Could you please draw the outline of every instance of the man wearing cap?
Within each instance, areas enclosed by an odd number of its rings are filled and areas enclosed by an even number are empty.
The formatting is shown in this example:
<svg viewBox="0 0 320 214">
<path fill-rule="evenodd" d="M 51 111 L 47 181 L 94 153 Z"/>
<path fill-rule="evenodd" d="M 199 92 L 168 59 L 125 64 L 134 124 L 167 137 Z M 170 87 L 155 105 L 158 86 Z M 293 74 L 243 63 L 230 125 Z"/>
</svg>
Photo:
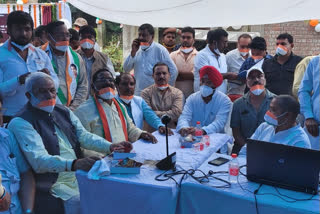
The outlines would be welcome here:
<svg viewBox="0 0 320 214">
<path fill-rule="evenodd" d="M 223 93 L 215 89 L 222 84 L 223 78 L 219 71 L 215 67 L 211 66 L 205 66 L 200 69 L 200 91 L 196 92 L 189 96 L 187 100 L 182 113 L 178 120 L 177 131 L 183 136 L 194 133 L 197 121 L 200 121 L 202 128 L 203 134 L 223 133 L 228 120 L 228 117 L 232 107 L 232 103 L 228 97 Z"/>
<path fill-rule="evenodd" d="M 154 84 L 153 73 L 153 68 L 156 63 L 161 62 L 167 64 L 169 68 L 170 76 L 169 84 L 174 86 L 177 75 L 177 69 L 168 52 L 163 46 L 153 41 L 154 37 L 154 29 L 152 25 L 148 24 L 143 24 L 138 28 L 139 37 L 133 41 L 130 55 L 126 59 L 124 63 L 123 68 L 125 72 L 129 72 L 134 68 L 134 74 L 137 81 L 136 83 L 135 94 L 139 96 L 142 90 Z"/>
<path fill-rule="evenodd" d="M 233 135 L 235 140 L 232 152 L 238 154 L 243 145 L 245 145 L 247 138 L 251 137 L 251 136 L 260 124 L 264 122 L 264 116 L 269 107 L 271 101 L 276 95 L 265 89 L 265 85 L 266 81 L 262 69 L 258 67 L 253 67 L 247 71 L 247 76 L 246 81 L 247 87 L 251 90 L 243 96 L 235 101 L 233 107 L 231 117 L 230 127 L 232 128 Z"/>
<path fill-rule="evenodd" d="M 175 128 L 179 117 L 182 111 L 183 107 L 183 93 L 178 89 L 172 86 L 168 85 L 168 82 L 170 78 L 169 66 L 164 63 L 157 63 L 153 69 L 153 76 L 155 84 L 152 85 L 145 89 L 141 92 L 141 96 L 151 108 L 157 115 L 160 119 L 165 114 L 171 117 L 171 121 L 168 125 L 169 128 Z M 146 124 L 146 130 L 152 132 L 156 130 Z"/>
<path fill-rule="evenodd" d="M 175 87 L 181 90 L 184 94 L 185 99 L 191 94 L 193 93 L 194 71 L 194 61 L 195 57 L 198 52 L 196 49 L 193 45 L 195 41 L 195 30 L 190 27 L 186 27 L 181 30 L 181 46 L 178 50 L 171 53 L 170 56 L 176 65 L 179 73 L 176 82 Z"/>
<path fill-rule="evenodd" d="M 176 40 L 176 35 L 178 31 L 179 33 L 179 29 L 173 28 L 168 28 L 164 30 L 163 35 L 163 45 L 168 51 L 170 53 L 179 49 L 180 45 L 177 45 L 175 44 Z"/>
</svg>

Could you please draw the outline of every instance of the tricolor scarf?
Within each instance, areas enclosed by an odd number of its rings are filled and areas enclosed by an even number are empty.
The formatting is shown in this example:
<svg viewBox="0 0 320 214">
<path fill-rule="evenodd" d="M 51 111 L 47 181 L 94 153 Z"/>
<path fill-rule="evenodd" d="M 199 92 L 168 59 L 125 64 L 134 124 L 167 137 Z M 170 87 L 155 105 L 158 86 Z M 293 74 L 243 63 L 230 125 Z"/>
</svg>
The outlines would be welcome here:
<svg viewBox="0 0 320 214">
<path fill-rule="evenodd" d="M 107 118 L 104 110 L 101 104 L 98 100 L 95 94 L 93 98 L 99 113 L 101 121 L 102 121 L 103 128 L 104 138 L 110 142 L 112 142 L 112 140 L 109 127 Z M 115 98 L 112 99 L 112 100 L 116 107 L 121 121 L 123 132 L 125 136 L 126 141 L 128 141 L 128 135 L 127 130 L 126 121 L 124 117 L 124 109 L 123 109 Z"/>
<path fill-rule="evenodd" d="M 65 77 L 67 88 L 67 98 L 59 86 L 58 93 L 58 97 L 62 104 L 68 106 L 70 106 L 71 102 L 73 99 L 75 95 L 77 87 L 77 83 L 79 78 L 79 71 L 80 67 L 79 59 L 76 53 L 69 47 L 66 54 L 65 53 L 66 59 Z M 49 41 L 42 46 L 41 45 L 41 49 L 45 51 L 48 54 L 55 72 L 58 76 L 58 70 L 55 62 L 52 58 L 52 54 L 49 45 Z"/>
</svg>

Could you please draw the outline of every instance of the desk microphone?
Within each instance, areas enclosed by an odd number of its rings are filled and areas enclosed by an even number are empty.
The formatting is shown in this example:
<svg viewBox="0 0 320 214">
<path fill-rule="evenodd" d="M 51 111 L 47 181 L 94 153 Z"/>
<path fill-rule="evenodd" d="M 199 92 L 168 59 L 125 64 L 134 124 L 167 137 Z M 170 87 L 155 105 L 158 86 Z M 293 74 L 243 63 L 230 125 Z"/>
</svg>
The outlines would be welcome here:
<svg viewBox="0 0 320 214">
<path fill-rule="evenodd" d="M 175 152 L 170 155 L 169 156 L 168 143 L 168 124 L 171 120 L 171 117 L 165 114 L 161 117 L 161 121 L 164 125 L 165 123 L 166 133 L 166 151 L 167 157 L 163 159 L 156 164 L 157 168 L 158 168 L 161 170 L 167 170 L 171 169 L 175 167 L 176 157 L 176 152 Z"/>
</svg>

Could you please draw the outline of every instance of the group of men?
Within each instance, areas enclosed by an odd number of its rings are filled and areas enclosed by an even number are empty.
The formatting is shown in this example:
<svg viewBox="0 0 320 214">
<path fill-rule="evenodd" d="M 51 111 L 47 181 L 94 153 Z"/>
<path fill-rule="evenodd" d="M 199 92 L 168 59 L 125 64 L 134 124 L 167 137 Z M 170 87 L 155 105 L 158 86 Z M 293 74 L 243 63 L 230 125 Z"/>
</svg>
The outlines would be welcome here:
<svg viewBox="0 0 320 214">
<path fill-rule="evenodd" d="M 261 37 L 252 38 L 249 34 L 239 35 L 237 49 L 224 54 L 228 41 L 228 33 L 222 29 L 210 30 L 207 35 L 207 46 L 198 52 L 194 46 L 195 40 L 195 30 L 189 26 L 179 30 L 170 27 L 163 32 L 163 45 L 154 41 L 154 28 L 149 24 L 143 24 L 138 28 L 139 36 L 132 43 L 131 51 L 123 66 L 124 72 L 117 76 L 109 57 L 95 48 L 96 44 L 96 34 L 93 28 L 83 19 L 76 20 L 74 30 L 68 30 L 63 22 L 56 21 L 37 29 L 33 38 L 33 21 L 29 14 L 21 11 L 15 11 L 9 14 L 7 21 L 9 39 L 0 48 L 0 126 L 5 123 L 8 128 L 0 128 L 0 151 L 2 160 L 0 167 L 4 192 L 0 190 L 0 210 L 10 213 L 80 213 L 80 201 L 78 185 L 74 171 L 80 169 L 88 171 L 96 160 L 114 151 L 121 152 L 130 152 L 133 143 L 139 139 L 143 139 L 152 143 L 157 143 L 157 139 L 151 133 L 156 130 L 165 135 L 166 130 L 160 119 L 164 115 L 170 116 L 168 135 L 174 134 L 173 129 L 182 135 L 194 134 L 197 121 L 201 124 L 203 135 L 215 133 L 224 133 L 230 126 L 235 140 L 232 153 L 246 154 L 246 139 L 249 138 L 319 150 L 319 74 L 319 56 L 303 59 L 293 54 L 293 37 L 286 33 L 279 35 L 276 40 L 276 55 L 272 57 L 267 52 L 266 41 Z M 180 34 L 181 44 L 176 44 L 176 34 Z M 305 123 L 297 123 L 298 114 L 301 119 Z M 291 95 L 298 96 L 300 102 Z"/>
</svg>

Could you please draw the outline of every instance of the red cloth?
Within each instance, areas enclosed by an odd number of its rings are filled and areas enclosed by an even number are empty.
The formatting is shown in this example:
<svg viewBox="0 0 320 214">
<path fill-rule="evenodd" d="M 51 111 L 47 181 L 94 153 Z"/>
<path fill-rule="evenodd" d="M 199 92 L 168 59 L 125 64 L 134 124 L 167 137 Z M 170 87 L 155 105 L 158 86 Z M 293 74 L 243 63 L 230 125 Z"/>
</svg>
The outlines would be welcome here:
<svg viewBox="0 0 320 214">
<path fill-rule="evenodd" d="M 50 23 L 51 21 L 51 15 L 52 13 L 51 6 L 43 6 L 42 21 L 42 25 L 46 25 Z"/>
<path fill-rule="evenodd" d="M 206 74 L 207 74 L 209 78 L 212 82 L 216 88 L 220 86 L 222 84 L 223 80 L 223 78 L 220 72 L 213 66 L 203 66 L 200 70 L 200 79 Z"/>
<path fill-rule="evenodd" d="M 229 94 L 228 96 L 232 102 L 233 102 L 239 98 L 243 96 L 242 95 L 236 94 Z"/>
</svg>

